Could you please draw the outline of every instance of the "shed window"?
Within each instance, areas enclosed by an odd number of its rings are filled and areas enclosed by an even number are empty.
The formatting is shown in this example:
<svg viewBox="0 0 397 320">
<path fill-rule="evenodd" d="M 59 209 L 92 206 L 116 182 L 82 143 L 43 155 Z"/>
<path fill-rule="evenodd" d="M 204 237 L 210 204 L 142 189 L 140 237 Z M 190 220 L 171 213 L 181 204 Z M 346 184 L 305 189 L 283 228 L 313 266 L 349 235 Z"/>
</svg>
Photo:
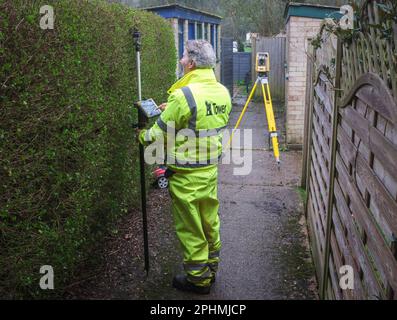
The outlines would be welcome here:
<svg viewBox="0 0 397 320">
<path fill-rule="evenodd" d="M 189 23 L 188 30 L 188 39 L 191 40 L 195 40 L 195 24 L 193 23 Z"/>
<path fill-rule="evenodd" d="M 218 56 L 217 51 L 218 53 L 218 48 L 217 44 L 218 40 L 218 32 L 217 25 L 214 25 L 214 45 L 213 45 L 215 52 L 216 56 Z"/>
<path fill-rule="evenodd" d="M 211 35 L 210 42 L 214 49 L 215 49 L 215 34 L 214 25 L 211 25 L 210 27 Z"/>
<path fill-rule="evenodd" d="M 183 21 L 179 20 L 178 25 L 178 38 L 179 46 L 178 51 L 180 59 L 181 58 L 183 57 L 184 45 L 184 38 L 183 33 L 184 29 L 184 25 Z"/>
<path fill-rule="evenodd" d="M 203 38 L 202 25 L 200 22 L 197 26 L 197 39 L 201 39 Z"/>
</svg>

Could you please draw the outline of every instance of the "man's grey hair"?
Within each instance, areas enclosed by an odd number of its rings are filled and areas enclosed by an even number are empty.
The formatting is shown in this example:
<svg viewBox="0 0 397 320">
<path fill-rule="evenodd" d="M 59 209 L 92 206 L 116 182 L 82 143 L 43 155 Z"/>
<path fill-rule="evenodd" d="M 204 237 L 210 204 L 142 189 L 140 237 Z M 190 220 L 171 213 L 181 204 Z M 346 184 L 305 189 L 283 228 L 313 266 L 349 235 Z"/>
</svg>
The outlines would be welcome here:
<svg viewBox="0 0 397 320">
<path fill-rule="evenodd" d="M 196 68 L 215 68 L 216 64 L 216 56 L 214 50 L 212 46 L 208 41 L 204 40 L 188 40 L 186 43 L 185 48 L 188 55 L 189 60 L 194 61 Z"/>
</svg>

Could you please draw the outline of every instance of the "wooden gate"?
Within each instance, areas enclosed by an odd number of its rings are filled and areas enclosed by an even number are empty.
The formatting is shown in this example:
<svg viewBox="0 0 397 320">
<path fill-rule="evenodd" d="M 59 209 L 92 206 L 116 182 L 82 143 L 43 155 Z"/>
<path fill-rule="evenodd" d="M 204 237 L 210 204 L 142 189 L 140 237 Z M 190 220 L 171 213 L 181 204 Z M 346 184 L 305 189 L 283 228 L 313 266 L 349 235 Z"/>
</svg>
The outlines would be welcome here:
<svg viewBox="0 0 397 320">
<path fill-rule="evenodd" d="M 340 35 L 336 36 L 328 27 L 323 27 L 315 44 L 322 44 L 314 53 L 314 83 L 309 108 L 306 173 L 307 199 L 306 208 L 311 244 L 322 298 L 335 299 L 397 299 L 397 91 L 397 62 L 394 53 L 396 49 L 395 34 L 385 38 L 379 25 L 390 26 L 390 31 L 396 28 L 392 21 L 381 21 L 383 7 L 376 4 L 381 1 L 369 0 L 364 4 L 359 22 L 361 31 L 354 32 L 352 38 L 343 40 Z M 352 270 L 353 281 L 350 285 L 343 276 L 349 275 Z M 386 8 L 392 8 L 392 2 L 382 1 Z"/>
<path fill-rule="evenodd" d="M 233 73 L 233 39 L 231 38 L 221 38 L 221 83 L 228 88 L 230 94 L 233 98 L 233 88 L 234 84 Z"/>
<path fill-rule="evenodd" d="M 233 79 L 235 83 L 242 83 L 246 84 L 246 81 L 250 82 L 251 80 L 251 53 L 247 52 L 234 52 L 233 55 Z"/>
<path fill-rule="evenodd" d="M 252 39 L 253 43 L 252 58 L 252 70 L 255 70 L 255 61 L 257 52 L 268 52 L 270 56 L 270 69 L 271 69 L 269 78 L 272 97 L 274 100 L 285 101 L 285 81 L 286 47 L 286 37 L 259 37 Z M 252 75 L 254 82 L 256 78 L 255 71 Z"/>
</svg>

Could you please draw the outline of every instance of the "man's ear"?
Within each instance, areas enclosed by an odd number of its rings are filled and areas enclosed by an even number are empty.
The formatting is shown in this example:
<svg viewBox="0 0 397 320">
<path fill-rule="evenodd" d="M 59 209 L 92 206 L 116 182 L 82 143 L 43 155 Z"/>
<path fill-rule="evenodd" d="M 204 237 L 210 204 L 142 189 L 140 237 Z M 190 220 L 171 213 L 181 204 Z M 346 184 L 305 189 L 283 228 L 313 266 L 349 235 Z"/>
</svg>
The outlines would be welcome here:
<svg viewBox="0 0 397 320">
<path fill-rule="evenodd" d="M 196 65 L 194 61 L 189 61 L 189 63 L 188 68 L 192 70 L 196 68 Z"/>
</svg>

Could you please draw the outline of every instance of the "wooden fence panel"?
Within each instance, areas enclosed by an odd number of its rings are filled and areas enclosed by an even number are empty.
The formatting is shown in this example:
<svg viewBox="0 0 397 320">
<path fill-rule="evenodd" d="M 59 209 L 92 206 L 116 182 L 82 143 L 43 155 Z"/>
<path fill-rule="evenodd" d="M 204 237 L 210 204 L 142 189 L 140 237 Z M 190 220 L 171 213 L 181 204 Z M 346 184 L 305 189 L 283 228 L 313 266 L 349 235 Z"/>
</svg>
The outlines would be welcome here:
<svg viewBox="0 0 397 320">
<path fill-rule="evenodd" d="M 221 83 L 227 87 L 231 96 L 233 97 L 233 89 L 234 85 L 233 72 L 233 38 L 221 38 Z"/>
<path fill-rule="evenodd" d="M 249 82 L 251 79 L 251 53 L 247 52 L 234 52 L 233 55 L 233 79 L 234 83 L 244 82 L 248 80 Z"/>
<path fill-rule="evenodd" d="M 310 240 L 318 278 L 321 282 L 321 298 L 338 299 L 397 299 L 397 107 L 397 60 L 394 54 L 396 36 L 385 38 L 374 24 L 379 24 L 381 15 L 376 0 L 367 0 L 364 4 L 359 22 L 362 29 L 349 41 L 337 40 L 323 27 L 320 33 L 322 46 L 316 50 L 313 57 L 318 76 L 312 90 L 313 98 L 312 113 L 307 123 L 310 127 L 305 156 L 308 160 L 306 184 L 307 192 L 307 212 Z M 354 289 L 342 289 L 340 285 L 340 271 L 343 266 L 352 267 L 354 277 Z M 396 32 L 395 22 L 385 21 L 392 26 Z M 385 5 L 391 5 L 389 1 L 381 1 Z"/>
<path fill-rule="evenodd" d="M 340 120 L 344 125 L 338 129 L 338 143 L 340 147 L 337 154 L 336 166 L 338 174 L 335 185 L 334 194 L 339 207 L 336 211 L 343 222 L 346 240 L 352 249 L 352 255 L 356 260 L 360 282 L 365 288 L 359 298 L 366 299 L 385 299 L 392 298 L 397 291 L 397 263 L 395 253 L 392 248 L 397 232 L 397 173 L 394 155 L 397 151 L 397 143 L 385 135 L 386 131 L 379 131 L 378 122 L 379 117 L 387 119 L 387 125 L 396 129 L 397 121 L 397 105 L 389 92 L 387 86 L 381 78 L 374 74 L 368 73 L 358 80 L 352 91 L 341 105 Z M 365 92 L 372 92 L 371 96 L 362 93 Z M 350 128 L 347 132 L 343 127 Z M 376 169 L 375 162 L 380 169 Z M 344 186 L 344 192 L 340 189 Z"/>
<path fill-rule="evenodd" d="M 307 191 L 307 215 L 312 251 L 319 280 L 323 278 L 325 265 L 324 261 L 324 257 L 326 253 L 327 239 L 327 211 L 330 183 L 331 142 L 332 134 L 332 117 L 334 98 L 334 83 L 329 78 L 330 67 L 325 68 L 325 63 L 329 61 L 328 57 L 333 55 L 336 49 L 335 39 L 332 35 L 327 34 L 322 41 L 329 44 L 327 48 L 335 49 L 328 52 L 320 52 L 317 50 L 312 58 L 316 61 L 320 61 L 322 68 L 319 68 L 314 65 L 312 71 L 315 75 L 315 83 L 307 88 L 312 88 L 311 98 L 307 100 L 311 105 L 307 107 L 311 113 L 308 121 L 305 122 L 310 127 L 304 130 L 310 135 L 306 140 L 309 145 L 304 148 L 307 153 L 304 158 L 307 159 L 307 167 L 305 171 L 308 176 L 306 185 Z M 332 270 L 330 279 L 326 279 L 329 283 L 329 288 L 335 288 L 339 285 L 338 274 L 334 272 L 335 266 L 340 264 L 340 261 L 330 260 L 328 268 Z M 342 294 L 335 290 L 331 290 L 336 298 L 341 298 Z M 336 246 L 336 237 L 332 243 Z"/>
</svg>

